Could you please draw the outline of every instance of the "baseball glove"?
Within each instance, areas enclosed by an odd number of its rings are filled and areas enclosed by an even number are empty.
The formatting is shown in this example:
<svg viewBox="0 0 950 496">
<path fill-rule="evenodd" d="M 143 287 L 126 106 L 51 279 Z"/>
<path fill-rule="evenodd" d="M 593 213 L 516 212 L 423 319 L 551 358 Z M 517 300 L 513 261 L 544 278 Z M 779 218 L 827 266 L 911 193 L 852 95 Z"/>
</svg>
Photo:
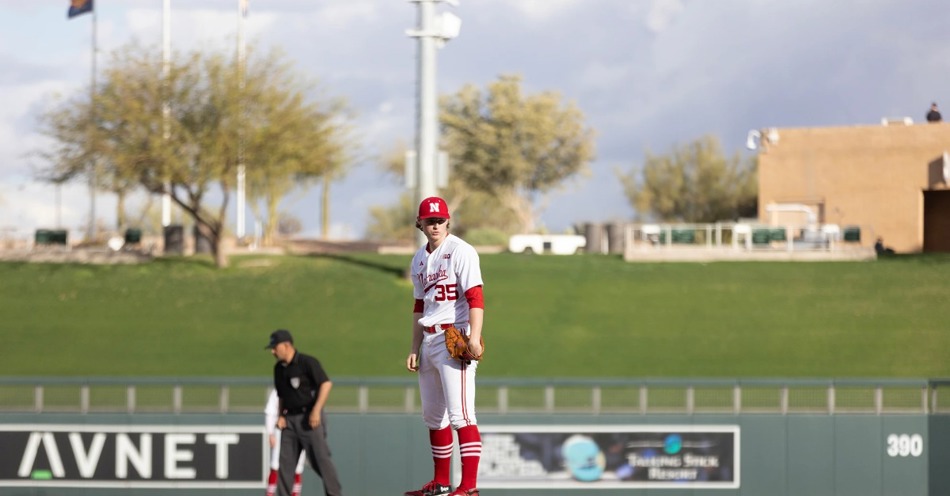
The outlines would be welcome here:
<svg viewBox="0 0 950 496">
<path fill-rule="evenodd" d="M 480 338 L 483 352 L 477 356 L 472 355 L 469 349 L 469 336 L 465 334 L 454 326 L 452 326 L 444 330 L 445 343 L 449 354 L 454 358 L 467 361 L 476 360 L 481 360 L 484 350 L 484 339 Z"/>
</svg>

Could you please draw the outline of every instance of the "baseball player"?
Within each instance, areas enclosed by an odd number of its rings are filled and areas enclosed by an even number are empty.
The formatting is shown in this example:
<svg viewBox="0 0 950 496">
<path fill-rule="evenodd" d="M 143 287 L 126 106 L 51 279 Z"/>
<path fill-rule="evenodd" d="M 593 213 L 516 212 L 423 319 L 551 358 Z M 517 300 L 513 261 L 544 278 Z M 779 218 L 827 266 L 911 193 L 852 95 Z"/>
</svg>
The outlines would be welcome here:
<svg viewBox="0 0 950 496">
<path fill-rule="evenodd" d="M 265 408 L 265 425 L 269 438 L 269 444 L 271 448 L 271 469 L 269 474 L 266 492 L 266 496 L 275 496 L 278 478 L 278 472 L 280 453 L 280 439 L 281 431 L 277 427 L 277 422 L 279 415 L 279 399 L 276 390 L 272 390 L 268 398 Z M 301 452 L 295 471 L 292 496 L 300 496 L 302 491 L 302 475 L 306 458 L 306 453 Z"/>
<path fill-rule="evenodd" d="M 411 262 L 411 276 L 413 280 L 415 301 L 412 326 L 412 344 L 406 363 L 407 370 L 419 373 L 419 383 L 424 422 L 429 429 L 429 437 L 434 465 L 434 478 L 419 490 L 406 492 L 405 496 L 477 496 L 477 475 L 481 452 L 481 440 L 474 409 L 476 371 L 478 362 L 455 359 L 450 356 L 445 345 L 444 328 L 453 325 L 470 336 L 470 349 L 473 355 L 480 356 L 482 352 L 481 338 L 484 310 L 479 256 L 473 247 L 450 232 L 450 214 L 443 198 L 431 197 L 420 202 L 416 226 L 426 235 L 427 243 L 417 251 Z M 449 479 L 450 463 L 454 443 L 452 429 L 457 432 L 462 469 L 461 484 L 452 492 Z"/>
</svg>

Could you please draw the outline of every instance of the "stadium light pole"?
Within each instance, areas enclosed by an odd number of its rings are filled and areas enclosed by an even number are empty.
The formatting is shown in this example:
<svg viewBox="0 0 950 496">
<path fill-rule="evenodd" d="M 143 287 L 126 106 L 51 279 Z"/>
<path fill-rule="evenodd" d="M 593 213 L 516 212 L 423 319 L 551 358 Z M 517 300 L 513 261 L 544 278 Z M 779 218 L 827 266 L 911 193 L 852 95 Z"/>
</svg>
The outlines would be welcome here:
<svg viewBox="0 0 950 496">
<path fill-rule="evenodd" d="M 418 4 L 418 28 L 405 31 L 408 36 L 418 39 L 417 112 L 417 120 L 416 147 L 414 153 L 407 156 L 407 187 L 415 188 L 417 205 L 425 198 L 437 194 L 436 165 L 438 161 L 438 109 L 436 85 L 436 49 L 441 47 L 449 40 L 458 36 L 461 21 L 458 17 L 448 12 L 443 12 L 440 17 L 435 17 L 435 4 L 444 1 L 454 6 L 458 6 L 457 0 L 408 0 Z M 419 232 L 416 237 L 421 245 L 426 239 L 423 233 Z"/>
</svg>

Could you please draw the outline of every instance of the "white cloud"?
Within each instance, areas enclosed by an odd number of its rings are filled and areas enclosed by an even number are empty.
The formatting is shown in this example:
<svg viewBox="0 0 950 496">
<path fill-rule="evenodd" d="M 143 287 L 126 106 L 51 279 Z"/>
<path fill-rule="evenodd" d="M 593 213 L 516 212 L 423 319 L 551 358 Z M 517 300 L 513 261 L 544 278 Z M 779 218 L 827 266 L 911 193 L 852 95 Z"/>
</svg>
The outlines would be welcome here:
<svg viewBox="0 0 950 496">
<path fill-rule="evenodd" d="M 345 2 L 326 2 L 319 7 L 316 15 L 317 25 L 325 29 L 346 30 L 352 25 L 360 25 L 365 24 L 369 21 L 378 21 L 380 12 L 378 2 L 367 0 L 349 0 Z"/>
<path fill-rule="evenodd" d="M 613 90 L 622 91 L 624 83 L 630 78 L 630 70 L 628 66 L 624 64 L 618 63 L 613 64 L 601 61 L 593 61 L 586 65 L 578 77 L 578 82 L 585 90 Z"/>
<path fill-rule="evenodd" d="M 65 81 L 45 80 L 23 85 L 0 86 L 0 94 L 4 95 L 3 103 L 0 107 L 0 178 L 16 173 L 24 174 L 28 171 L 26 154 L 37 149 L 43 142 L 43 138 L 31 130 L 33 121 L 38 116 L 31 114 L 35 110 L 43 109 L 46 102 L 50 99 L 50 95 L 63 94 L 72 89 Z"/>
<path fill-rule="evenodd" d="M 646 25 L 651 32 L 658 33 L 664 31 L 671 25 L 678 15 L 682 13 L 685 8 L 681 0 L 652 0 L 650 8 L 645 20 Z"/>
<path fill-rule="evenodd" d="M 492 9 L 497 9 L 502 16 L 508 16 L 513 9 L 521 13 L 525 18 L 525 22 L 537 22 L 553 20 L 574 9 L 591 5 L 591 0 L 519 0 L 515 1 L 507 0 L 469 0 L 459 6 L 459 15 L 463 16 L 466 8 L 473 9 L 476 1 L 487 8 Z"/>
<path fill-rule="evenodd" d="M 169 26 L 172 49 L 178 51 L 185 51 L 200 47 L 218 49 L 225 45 L 235 46 L 239 21 L 236 6 L 234 11 L 203 9 L 177 9 L 173 7 L 170 15 Z M 127 24 L 117 44 L 125 43 L 130 32 L 144 44 L 151 46 L 160 46 L 162 39 L 162 9 L 145 9 L 137 8 L 128 10 L 125 17 Z M 252 24 L 249 19 L 246 26 L 246 35 L 253 36 L 252 26 L 257 27 L 257 23 Z"/>
</svg>

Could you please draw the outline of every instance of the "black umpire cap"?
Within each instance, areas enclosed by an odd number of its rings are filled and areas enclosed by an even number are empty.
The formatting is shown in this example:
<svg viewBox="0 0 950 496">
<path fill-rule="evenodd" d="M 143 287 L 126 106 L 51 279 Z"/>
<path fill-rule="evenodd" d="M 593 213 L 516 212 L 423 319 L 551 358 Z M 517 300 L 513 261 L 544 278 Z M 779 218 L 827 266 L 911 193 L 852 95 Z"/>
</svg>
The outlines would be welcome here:
<svg viewBox="0 0 950 496">
<path fill-rule="evenodd" d="M 286 342 L 293 344 L 293 339 L 291 333 L 287 330 L 283 329 L 279 329 L 271 333 L 269 342 L 265 349 L 271 349 L 281 343 Z"/>
</svg>

